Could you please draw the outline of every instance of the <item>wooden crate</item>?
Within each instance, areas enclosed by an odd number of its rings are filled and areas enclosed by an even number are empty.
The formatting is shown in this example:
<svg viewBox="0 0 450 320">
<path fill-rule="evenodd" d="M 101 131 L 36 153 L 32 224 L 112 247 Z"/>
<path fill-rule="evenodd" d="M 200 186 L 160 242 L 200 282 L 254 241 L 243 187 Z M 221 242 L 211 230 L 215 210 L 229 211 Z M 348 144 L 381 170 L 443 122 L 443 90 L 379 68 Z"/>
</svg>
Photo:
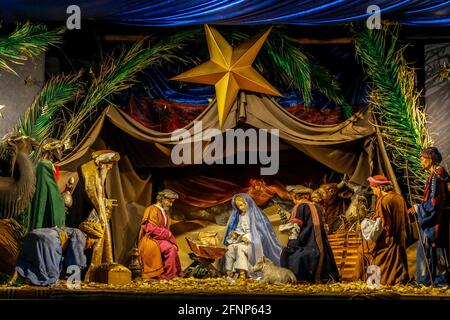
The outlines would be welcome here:
<svg viewBox="0 0 450 320">
<path fill-rule="evenodd" d="M 354 276 L 358 255 L 357 256 L 358 249 L 361 243 L 361 239 L 356 232 L 337 231 L 332 234 L 328 235 L 328 239 L 339 271 L 340 272 L 341 280 L 346 281 L 353 281 Z"/>
<path fill-rule="evenodd" d="M 124 285 L 129 283 L 132 281 L 131 276 L 131 271 L 127 268 L 119 264 L 115 263 L 110 264 L 108 263 L 103 263 L 95 269 L 95 276 L 94 281 L 96 282 L 115 285 Z"/>
</svg>

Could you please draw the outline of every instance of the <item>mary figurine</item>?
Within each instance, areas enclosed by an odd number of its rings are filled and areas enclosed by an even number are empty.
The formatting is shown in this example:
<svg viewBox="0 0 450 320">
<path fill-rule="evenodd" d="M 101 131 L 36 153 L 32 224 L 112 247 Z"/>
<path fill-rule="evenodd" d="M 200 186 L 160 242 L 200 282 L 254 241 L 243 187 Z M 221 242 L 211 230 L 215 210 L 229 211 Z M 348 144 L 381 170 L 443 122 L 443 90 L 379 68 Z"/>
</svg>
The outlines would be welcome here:
<svg viewBox="0 0 450 320">
<path fill-rule="evenodd" d="M 237 272 L 241 278 L 250 277 L 254 278 L 260 275 L 252 272 L 252 267 L 260 257 L 265 256 L 275 264 L 279 266 L 282 247 L 266 214 L 256 205 L 254 201 L 248 194 L 241 193 L 233 196 L 231 201 L 232 205 L 232 213 L 228 221 L 223 243 L 228 249 L 220 264 L 221 271 L 232 278 Z"/>
</svg>

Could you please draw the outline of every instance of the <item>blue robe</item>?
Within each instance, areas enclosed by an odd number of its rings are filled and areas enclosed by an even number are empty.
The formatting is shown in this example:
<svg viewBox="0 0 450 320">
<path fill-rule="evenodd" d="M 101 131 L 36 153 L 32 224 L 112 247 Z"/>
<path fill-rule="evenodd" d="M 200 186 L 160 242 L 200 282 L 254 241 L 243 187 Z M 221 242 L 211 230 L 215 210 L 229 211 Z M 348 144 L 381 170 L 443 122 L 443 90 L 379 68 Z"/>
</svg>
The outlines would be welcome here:
<svg viewBox="0 0 450 320">
<path fill-rule="evenodd" d="M 321 214 L 321 208 L 312 203 L 300 203 L 293 208 L 292 217 L 291 221 L 299 224 L 301 228 L 297 238 L 288 241 L 287 247 L 283 249 L 281 256 L 281 266 L 290 269 L 296 276 L 298 281 L 304 281 L 313 283 L 331 280 L 339 281 L 339 272 L 335 262 L 334 256 L 325 231 Z"/>
<path fill-rule="evenodd" d="M 234 195 L 231 201 L 233 210 L 230 216 L 224 236 L 223 244 L 227 246 L 227 240 L 230 233 L 235 230 L 239 222 L 240 212 L 235 203 L 236 197 L 241 197 L 246 202 L 248 209 L 251 241 L 248 256 L 249 263 L 253 266 L 260 257 L 264 256 L 271 260 L 275 264 L 279 266 L 282 247 L 268 218 L 266 214 L 259 208 L 251 197 L 248 194 L 243 193 Z M 254 273 L 250 270 L 248 274 L 252 278 L 260 276 L 260 273 Z M 223 258 L 220 265 L 221 272 L 224 272 L 224 263 Z"/>
<path fill-rule="evenodd" d="M 71 265 L 76 265 L 82 269 L 86 267 L 86 257 L 84 253 L 86 238 L 84 233 L 78 229 L 64 227 L 66 228 L 46 228 L 36 229 L 27 234 L 23 241 L 23 246 L 16 265 L 16 271 L 23 277 L 29 280 L 32 284 L 40 286 L 54 285 L 64 271 Z M 68 237 L 67 246 L 63 253 L 59 232 L 66 232 Z"/>
<path fill-rule="evenodd" d="M 415 205 L 416 210 L 420 227 L 420 232 L 422 243 L 418 243 L 417 250 L 416 270 L 417 276 L 417 281 L 425 285 L 431 285 L 430 274 L 431 271 L 433 285 L 448 283 L 450 279 L 449 274 L 449 212 L 447 208 L 447 204 L 449 199 L 447 185 L 449 178 L 448 174 L 442 167 L 438 166 L 435 171 L 430 176 L 426 185 L 424 195 L 424 201 L 420 204 Z"/>
</svg>

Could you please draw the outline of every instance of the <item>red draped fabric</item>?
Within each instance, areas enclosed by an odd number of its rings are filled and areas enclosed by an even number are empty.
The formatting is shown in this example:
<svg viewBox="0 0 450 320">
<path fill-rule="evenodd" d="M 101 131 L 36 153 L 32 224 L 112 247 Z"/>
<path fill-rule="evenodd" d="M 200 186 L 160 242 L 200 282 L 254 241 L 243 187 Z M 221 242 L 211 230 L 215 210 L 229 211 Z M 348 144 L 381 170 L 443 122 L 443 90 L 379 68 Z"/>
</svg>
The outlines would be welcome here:
<svg viewBox="0 0 450 320">
<path fill-rule="evenodd" d="M 201 208 L 208 208 L 228 201 L 232 198 L 234 194 L 243 192 L 249 194 L 255 201 L 258 206 L 264 205 L 276 194 L 283 198 L 287 198 L 287 194 L 283 185 L 278 182 L 272 185 L 266 185 L 263 179 L 251 179 L 249 185 L 245 186 L 241 186 L 235 183 L 222 179 L 203 176 L 200 175 L 192 178 L 180 180 L 166 180 L 165 186 L 177 192 L 180 196 L 180 200 L 186 204 Z"/>
<path fill-rule="evenodd" d="M 195 119 L 207 106 L 205 105 L 191 105 L 173 102 L 161 99 L 151 99 L 147 97 L 142 97 L 138 99 L 132 96 L 129 101 L 128 112 L 136 121 L 148 128 L 162 132 L 172 132 L 177 129 L 184 127 Z M 306 108 L 302 104 L 286 108 L 286 110 L 298 118 L 310 123 L 322 125 L 330 125 L 337 124 L 343 121 L 343 116 L 342 111 L 338 108 L 334 110 L 328 109 L 321 111 L 315 108 Z"/>
<path fill-rule="evenodd" d="M 127 112 L 138 122 L 150 129 L 162 132 L 172 132 L 177 129 L 184 127 L 194 120 L 207 106 L 205 105 L 191 105 L 176 103 L 159 99 L 151 99 L 147 97 L 143 97 L 138 99 L 132 96 L 130 98 Z"/>
</svg>

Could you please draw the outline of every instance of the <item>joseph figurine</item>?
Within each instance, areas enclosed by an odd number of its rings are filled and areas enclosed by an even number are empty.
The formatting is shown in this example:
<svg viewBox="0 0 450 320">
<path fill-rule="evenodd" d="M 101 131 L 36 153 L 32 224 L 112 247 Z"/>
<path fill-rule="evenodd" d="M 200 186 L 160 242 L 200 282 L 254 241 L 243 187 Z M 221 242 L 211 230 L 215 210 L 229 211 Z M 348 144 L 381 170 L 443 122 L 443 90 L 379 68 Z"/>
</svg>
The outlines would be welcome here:
<svg viewBox="0 0 450 320">
<path fill-rule="evenodd" d="M 169 189 L 165 189 L 157 194 L 156 203 L 147 207 L 144 213 L 138 240 L 138 248 L 143 267 L 142 278 L 146 280 L 153 278 L 161 280 L 169 280 L 181 274 L 181 266 L 178 254 L 178 249 L 175 238 L 170 229 L 170 218 L 168 212 L 175 200 L 178 199 L 178 194 Z"/>
</svg>

